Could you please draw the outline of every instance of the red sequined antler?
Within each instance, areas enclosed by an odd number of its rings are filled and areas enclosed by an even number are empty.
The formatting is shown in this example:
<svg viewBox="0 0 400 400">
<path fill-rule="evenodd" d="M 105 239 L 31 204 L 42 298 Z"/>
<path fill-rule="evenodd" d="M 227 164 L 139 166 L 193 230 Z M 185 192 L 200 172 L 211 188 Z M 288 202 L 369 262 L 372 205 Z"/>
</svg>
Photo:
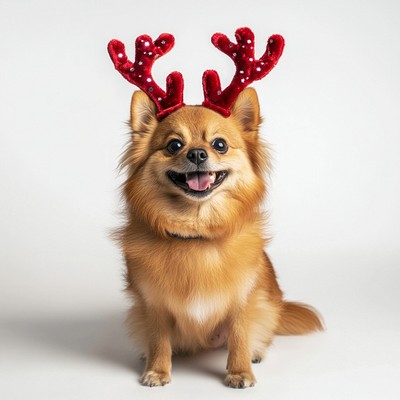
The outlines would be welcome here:
<svg viewBox="0 0 400 400">
<path fill-rule="evenodd" d="M 116 39 L 110 41 L 108 45 L 108 51 L 116 69 L 130 82 L 137 86 L 149 96 L 157 106 L 158 112 L 157 117 L 161 119 L 177 109 L 184 106 L 183 99 L 183 79 L 181 74 L 175 71 L 169 74 L 166 81 L 166 91 L 160 88 L 154 81 L 151 72 L 152 67 L 156 59 L 167 53 L 174 46 L 174 37 L 170 34 L 161 34 L 154 42 L 149 35 L 142 35 L 137 38 L 135 44 L 136 51 L 135 56 L 135 61 L 133 64 L 126 55 L 124 44 Z"/>
<path fill-rule="evenodd" d="M 230 84 L 222 92 L 219 76 L 217 72 L 213 70 L 208 70 L 203 73 L 203 83 L 204 99 L 203 106 L 215 110 L 227 118 L 230 114 L 230 109 L 233 103 L 240 93 L 250 84 L 254 81 L 261 79 L 269 73 L 277 63 L 283 51 L 284 45 L 284 40 L 282 36 L 278 35 L 272 35 L 268 40 L 266 51 L 259 60 L 256 60 L 254 54 L 254 33 L 248 28 L 244 27 L 236 30 L 235 35 L 237 43 L 231 42 L 226 35 L 219 33 L 214 34 L 211 39 L 214 46 L 230 57 L 234 62 L 236 66 L 236 72 Z"/>
</svg>

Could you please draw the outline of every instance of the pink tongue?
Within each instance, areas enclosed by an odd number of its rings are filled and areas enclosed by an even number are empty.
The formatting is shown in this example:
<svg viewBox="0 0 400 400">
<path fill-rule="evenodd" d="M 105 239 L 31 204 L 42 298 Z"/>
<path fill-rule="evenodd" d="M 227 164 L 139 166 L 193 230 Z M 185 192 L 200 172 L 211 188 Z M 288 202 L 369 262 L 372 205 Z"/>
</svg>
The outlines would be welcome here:
<svg viewBox="0 0 400 400">
<path fill-rule="evenodd" d="M 195 172 L 197 173 L 192 173 L 188 174 L 186 182 L 190 189 L 192 190 L 199 191 L 203 191 L 207 189 L 209 187 L 211 180 L 208 172 L 198 172 L 200 173 Z"/>
</svg>

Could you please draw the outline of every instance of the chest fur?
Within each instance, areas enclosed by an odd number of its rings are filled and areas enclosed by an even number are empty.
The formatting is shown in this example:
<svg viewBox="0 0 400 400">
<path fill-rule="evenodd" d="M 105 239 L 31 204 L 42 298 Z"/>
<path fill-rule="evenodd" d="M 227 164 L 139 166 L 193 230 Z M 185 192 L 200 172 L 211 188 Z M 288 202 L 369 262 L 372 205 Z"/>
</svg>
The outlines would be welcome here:
<svg viewBox="0 0 400 400">
<path fill-rule="evenodd" d="M 194 321 L 201 323 L 213 317 L 225 314 L 231 305 L 244 302 L 257 283 L 257 279 L 262 271 L 262 263 L 263 257 L 262 242 L 252 241 L 252 246 L 239 244 L 215 243 L 201 243 L 197 241 L 175 241 L 171 240 L 154 248 L 142 248 L 142 251 L 128 254 L 128 279 L 135 282 L 135 289 L 142 298 L 146 304 L 167 310 L 175 316 L 184 316 Z"/>
</svg>

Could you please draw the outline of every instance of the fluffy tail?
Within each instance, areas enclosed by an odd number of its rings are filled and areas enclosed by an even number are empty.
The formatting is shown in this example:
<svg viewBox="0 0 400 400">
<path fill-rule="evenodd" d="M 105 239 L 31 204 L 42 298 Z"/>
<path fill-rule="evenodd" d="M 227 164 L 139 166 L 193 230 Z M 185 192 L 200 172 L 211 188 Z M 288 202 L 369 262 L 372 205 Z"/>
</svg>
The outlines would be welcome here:
<svg viewBox="0 0 400 400">
<path fill-rule="evenodd" d="M 310 333 L 314 331 L 320 331 L 324 329 L 321 316 L 319 315 L 317 311 L 310 306 L 302 303 L 292 302 L 284 302 L 280 321 L 275 333 L 279 335 L 300 335 Z"/>
</svg>

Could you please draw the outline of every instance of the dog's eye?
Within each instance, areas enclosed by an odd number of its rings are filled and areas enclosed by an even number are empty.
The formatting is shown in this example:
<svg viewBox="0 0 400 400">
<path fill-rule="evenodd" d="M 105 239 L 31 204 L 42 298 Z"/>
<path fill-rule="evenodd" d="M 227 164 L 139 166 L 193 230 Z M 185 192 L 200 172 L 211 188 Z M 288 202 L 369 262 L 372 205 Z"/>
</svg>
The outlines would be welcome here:
<svg viewBox="0 0 400 400">
<path fill-rule="evenodd" d="M 212 146 L 218 153 L 223 154 L 227 152 L 228 148 L 228 146 L 224 139 L 218 138 L 213 141 Z"/>
<path fill-rule="evenodd" d="M 169 142 L 166 148 L 169 153 L 171 154 L 175 154 L 181 150 L 183 148 L 184 144 L 180 141 L 176 139 L 174 139 Z"/>
</svg>

